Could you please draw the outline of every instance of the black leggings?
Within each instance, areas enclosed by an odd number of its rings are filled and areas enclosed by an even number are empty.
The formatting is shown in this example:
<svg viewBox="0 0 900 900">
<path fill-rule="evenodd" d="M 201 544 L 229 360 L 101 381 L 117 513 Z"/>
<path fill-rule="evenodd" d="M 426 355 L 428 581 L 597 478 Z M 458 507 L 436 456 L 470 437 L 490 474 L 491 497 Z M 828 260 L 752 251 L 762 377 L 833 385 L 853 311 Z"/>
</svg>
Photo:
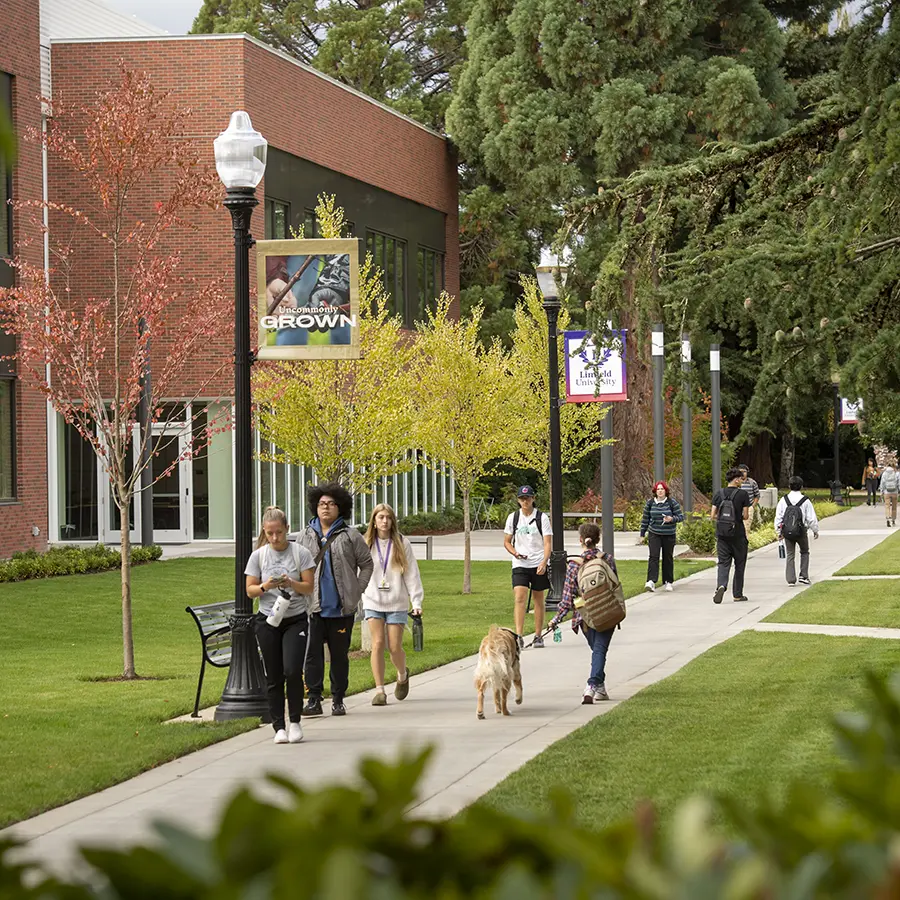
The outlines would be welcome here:
<svg viewBox="0 0 900 900">
<path fill-rule="evenodd" d="M 303 670 L 307 647 L 308 623 L 306 614 L 283 619 L 279 626 L 268 625 L 264 614 L 258 613 L 253 621 L 258 644 L 262 653 L 266 677 L 268 702 L 273 728 L 277 731 L 285 727 L 285 690 L 286 686 L 290 722 L 300 722 L 304 696 Z"/>
<path fill-rule="evenodd" d="M 655 584 L 658 580 L 660 553 L 662 554 L 662 560 L 663 582 L 668 583 L 674 583 L 674 549 L 676 542 L 676 535 L 662 535 L 656 534 L 651 531 L 648 535 L 649 547 L 649 555 L 647 579 Z"/>
</svg>

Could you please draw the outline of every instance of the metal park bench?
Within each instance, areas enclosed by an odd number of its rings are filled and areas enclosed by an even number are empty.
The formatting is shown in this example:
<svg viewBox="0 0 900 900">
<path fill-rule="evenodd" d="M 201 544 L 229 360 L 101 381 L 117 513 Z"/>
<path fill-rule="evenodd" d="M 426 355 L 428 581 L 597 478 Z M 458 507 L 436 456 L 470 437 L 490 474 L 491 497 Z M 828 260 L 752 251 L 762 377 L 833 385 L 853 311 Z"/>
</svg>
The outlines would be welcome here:
<svg viewBox="0 0 900 900">
<path fill-rule="evenodd" d="M 199 705 L 206 663 L 213 666 L 223 668 L 230 666 L 232 651 L 232 620 L 235 610 L 234 600 L 200 606 L 186 606 L 185 611 L 191 615 L 199 629 L 202 645 L 201 665 L 194 709 L 191 717 L 199 719 Z"/>
<path fill-rule="evenodd" d="M 410 543 L 414 545 L 419 544 L 424 544 L 426 547 L 426 560 L 432 560 L 432 550 L 433 536 L 430 535 L 426 536 L 410 536 L 406 536 Z"/>
</svg>

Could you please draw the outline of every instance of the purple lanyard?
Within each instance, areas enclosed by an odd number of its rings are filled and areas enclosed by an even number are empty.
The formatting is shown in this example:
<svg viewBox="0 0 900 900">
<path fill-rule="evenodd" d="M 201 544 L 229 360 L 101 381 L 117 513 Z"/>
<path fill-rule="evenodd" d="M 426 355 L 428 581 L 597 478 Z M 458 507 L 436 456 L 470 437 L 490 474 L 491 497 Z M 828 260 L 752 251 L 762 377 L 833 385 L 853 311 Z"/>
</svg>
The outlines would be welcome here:
<svg viewBox="0 0 900 900">
<path fill-rule="evenodd" d="M 388 540 L 387 552 L 386 556 L 382 554 L 380 539 L 379 540 L 376 535 L 376 545 L 379 557 L 382 567 L 382 582 L 386 581 L 386 572 L 391 553 L 392 545 L 392 539 Z"/>
</svg>

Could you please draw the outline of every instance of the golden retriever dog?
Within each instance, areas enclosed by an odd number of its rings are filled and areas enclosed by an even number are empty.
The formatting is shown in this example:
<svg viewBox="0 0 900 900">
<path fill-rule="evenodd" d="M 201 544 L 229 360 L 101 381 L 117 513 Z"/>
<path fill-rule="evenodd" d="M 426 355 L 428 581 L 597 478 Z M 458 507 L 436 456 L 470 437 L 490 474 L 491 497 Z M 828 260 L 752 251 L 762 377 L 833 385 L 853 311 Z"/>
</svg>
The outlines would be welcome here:
<svg viewBox="0 0 900 900">
<path fill-rule="evenodd" d="M 516 688 L 516 704 L 522 704 L 523 692 L 520 668 L 518 643 L 515 634 L 507 629 L 492 625 L 481 643 L 474 678 L 477 695 L 477 719 L 484 719 L 484 693 L 489 687 L 493 693 L 495 712 L 506 716 L 510 715 L 507 705 L 507 698 L 512 685 Z"/>
</svg>

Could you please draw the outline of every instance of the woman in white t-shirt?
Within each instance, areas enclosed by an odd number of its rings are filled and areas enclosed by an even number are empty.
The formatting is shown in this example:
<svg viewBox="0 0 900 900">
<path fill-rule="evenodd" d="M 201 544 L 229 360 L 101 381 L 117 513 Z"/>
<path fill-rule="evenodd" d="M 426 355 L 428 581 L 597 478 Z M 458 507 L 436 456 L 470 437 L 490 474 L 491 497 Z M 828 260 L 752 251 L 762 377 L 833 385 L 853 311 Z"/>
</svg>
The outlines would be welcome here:
<svg viewBox="0 0 900 900">
<path fill-rule="evenodd" d="M 306 596 L 313 592 L 314 561 L 309 551 L 299 544 L 287 541 L 288 523 L 284 512 L 276 507 L 270 507 L 264 512 L 257 548 L 250 556 L 245 569 L 247 596 L 259 600 L 259 610 L 253 621 L 255 631 L 265 667 L 268 703 L 277 744 L 301 742 L 303 738 L 300 720 L 304 699 L 303 668 L 305 659 L 308 629 Z M 285 690 L 286 688 L 290 723 L 285 731 Z"/>
<path fill-rule="evenodd" d="M 409 674 L 402 642 L 410 605 L 414 615 L 421 615 L 424 592 L 418 566 L 410 542 L 398 531 L 396 517 L 392 508 L 386 504 L 379 504 L 373 510 L 364 539 L 371 550 L 375 570 L 362 596 L 364 614 L 372 637 L 371 666 L 376 685 L 376 693 L 372 701 L 372 706 L 383 706 L 388 703 L 384 687 L 385 671 L 384 651 L 386 642 L 393 663 L 397 670 L 397 680 L 394 693 L 397 700 L 405 699 L 409 691 Z"/>
</svg>

